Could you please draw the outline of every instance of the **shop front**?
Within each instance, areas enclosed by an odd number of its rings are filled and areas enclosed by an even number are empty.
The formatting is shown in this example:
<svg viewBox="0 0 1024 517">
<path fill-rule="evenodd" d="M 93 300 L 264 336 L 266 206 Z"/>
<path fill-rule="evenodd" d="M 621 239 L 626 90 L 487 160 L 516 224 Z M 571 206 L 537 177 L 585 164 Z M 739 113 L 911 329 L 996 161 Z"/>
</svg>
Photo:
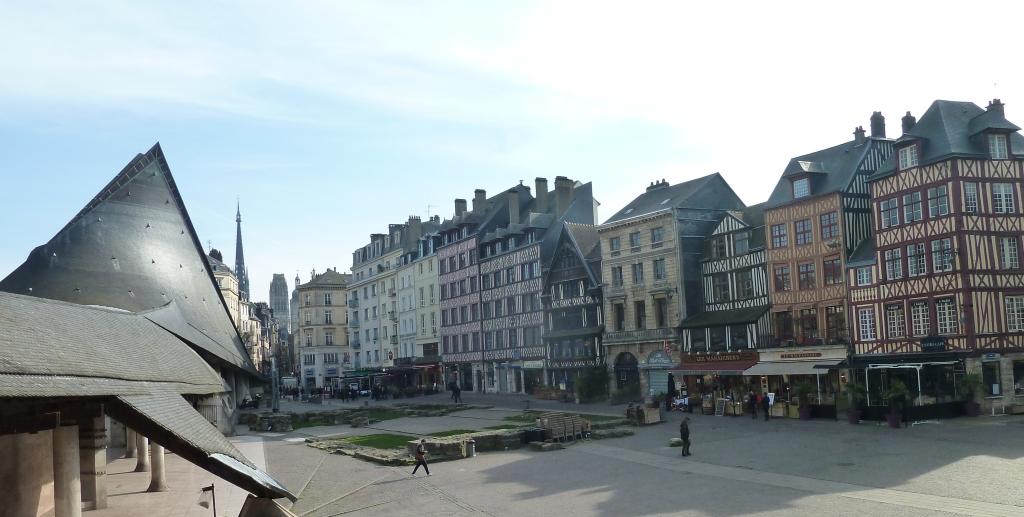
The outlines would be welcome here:
<svg viewBox="0 0 1024 517">
<path fill-rule="evenodd" d="M 935 346 L 932 351 L 897 354 L 866 354 L 853 357 L 850 366 L 855 380 L 866 388 L 864 419 L 884 420 L 889 410 L 886 394 L 896 380 L 902 381 L 910 395 L 905 412 L 906 418 L 912 421 L 963 416 L 965 395 L 960 383 L 967 372 L 969 350 L 947 350 Z"/>
<path fill-rule="evenodd" d="M 459 353 L 445 354 L 443 357 L 445 378 L 444 389 L 448 391 L 453 383 L 458 386 L 463 391 L 474 391 L 474 385 L 480 386 L 479 382 L 475 384 L 474 363 L 479 364 L 482 358 L 481 352 L 463 352 Z"/>
<path fill-rule="evenodd" d="M 676 364 L 666 350 L 656 350 L 649 353 L 643 362 L 639 366 L 647 380 L 647 395 L 651 396 L 668 393 L 668 378 L 670 369 Z"/>
<path fill-rule="evenodd" d="M 776 409 L 778 417 L 787 414 L 787 407 L 797 408 L 798 404 L 795 387 L 802 384 L 813 387 L 813 391 L 808 397 L 811 407 L 811 418 L 837 418 L 837 403 L 848 378 L 847 372 L 843 367 L 847 353 L 846 346 L 823 346 L 768 350 L 760 350 L 759 362 L 744 372 L 755 392 L 769 396 L 780 409 Z"/>
<path fill-rule="evenodd" d="M 742 403 L 751 387 L 749 379 L 744 377 L 744 372 L 758 362 L 758 350 L 743 350 L 733 352 L 702 354 L 683 354 L 680 364 L 666 371 L 674 374 L 675 379 L 682 379 L 680 389 L 685 389 L 693 405 L 698 399 L 705 414 L 715 413 L 719 400 L 725 401 L 724 410 L 731 413 L 742 412 Z"/>
</svg>

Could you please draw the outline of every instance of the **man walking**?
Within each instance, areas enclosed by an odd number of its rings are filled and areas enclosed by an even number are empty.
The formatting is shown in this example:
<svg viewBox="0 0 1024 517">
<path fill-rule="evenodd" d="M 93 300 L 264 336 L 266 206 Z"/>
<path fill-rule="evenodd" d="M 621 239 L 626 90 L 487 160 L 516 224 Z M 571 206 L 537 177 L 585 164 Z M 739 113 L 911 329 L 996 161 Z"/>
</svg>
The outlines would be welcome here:
<svg viewBox="0 0 1024 517">
<path fill-rule="evenodd" d="M 689 456 L 690 454 L 689 450 L 691 442 L 690 442 L 689 417 L 684 417 L 680 425 L 680 438 L 682 441 L 682 456 Z"/>
<path fill-rule="evenodd" d="M 753 419 L 756 420 L 757 418 L 758 400 L 753 390 L 750 390 L 748 398 L 748 406 L 750 410 Z"/>
<path fill-rule="evenodd" d="M 427 475 L 430 476 L 429 468 L 425 459 L 426 452 L 425 443 L 426 441 L 424 437 L 417 446 L 415 453 L 416 464 L 411 476 L 415 476 L 415 475 L 421 465 L 423 467 Z"/>
<path fill-rule="evenodd" d="M 764 414 L 764 421 L 768 421 L 770 417 L 770 413 L 771 403 L 770 398 L 766 393 L 762 399 L 762 407 Z"/>
</svg>

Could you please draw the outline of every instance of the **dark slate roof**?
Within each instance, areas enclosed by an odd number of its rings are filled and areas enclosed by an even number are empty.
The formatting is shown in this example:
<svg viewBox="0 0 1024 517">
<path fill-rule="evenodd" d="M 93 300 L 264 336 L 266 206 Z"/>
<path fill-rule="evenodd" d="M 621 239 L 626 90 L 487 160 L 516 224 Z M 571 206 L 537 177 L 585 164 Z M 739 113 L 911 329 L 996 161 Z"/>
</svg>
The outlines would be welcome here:
<svg viewBox="0 0 1024 517">
<path fill-rule="evenodd" d="M 718 209 L 727 208 L 730 202 L 736 202 L 742 207 L 742 203 L 725 181 L 718 172 L 674 185 L 653 186 L 648 188 L 646 192 L 640 195 L 603 223 L 608 224 L 668 209 L 681 207 Z M 733 199 L 727 200 L 712 196 L 703 196 L 699 195 L 705 187 L 715 182 L 720 182 L 726 186 Z"/>
<path fill-rule="evenodd" d="M 698 328 L 740 324 L 755 322 L 768 311 L 769 306 L 761 306 L 759 307 L 753 307 L 729 310 L 717 311 L 705 311 L 685 319 L 682 323 L 681 328 Z"/>
<path fill-rule="evenodd" d="M 586 260 L 595 256 L 600 257 L 600 239 L 596 227 L 591 224 L 582 224 L 566 222 L 565 227 L 571 237 L 576 244 L 580 252 Z"/>
<path fill-rule="evenodd" d="M 767 202 L 763 203 L 765 208 L 774 208 L 794 201 L 791 177 L 803 173 L 810 173 L 810 197 L 841 191 L 846 189 L 859 169 L 861 162 L 873 146 L 879 145 L 884 140 L 868 136 L 862 144 L 853 140 L 825 149 L 797 157 L 791 159 Z"/>
<path fill-rule="evenodd" d="M 557 217 L 541 238 L 541 263 L 545 268 L 549 268 L 558 245 L 559 237 L 563 230 L 563 223 L 578 223 L 591 224 L 595 223 L 594 203 L 592 182 L 578 184 L 574 187 L 572 200 L 565 212 Z M 553 205 L 553 196 L 549 196 L 549 205 Z"/>
<path fill-rule="evenodd" d="M 766 203 L 763 202 L 758 204 L 749 206 L 744 209 L 742 215 L 743 220 L 751 229 L 749 244 L 750 249 L 765 248 L 765 233 L 763 229 L 765 225 L 764 212 Z"/>
<path fill-rule="evenodd" d="M 337 271 L 330 269 L 317 275 L 308 282 L 298 287 L 301 288 L 305 288 L 317 286 L 333 286 L 346 285 L 350 279 L 350 275 L 338 273 Z"/>
<path fill-rule="evenodd" d="M 142 316 L 117 309 L 93 307 L 29 296 L 0 292 L 0 381 L 0 397 L 66 397 L 148 393 L 156 388 L 187 394 L 208 394 L 226 391 L 220 375 L 183 341 Z"/>
<path fill-rule="evenodd" d="M 211 255 L 207 254 L 206 258 L 210 265 L 213 271 L 220 271 L 229 273 L 234 274 L 231 268 L 215 257 Z"/>
<path fill-rule="evenodd" d="M 258 375 L 232 322 L 207 260 L 161 149 L 158 143 L 145 154 L 138 155 L 63 228 L 47 243 L 34 249 L 22 265 L 0 282 L 0 290 L 85 305 L 98 305 L 139 312 L 161 308 L 174 300 L 180 318 L 164 320 L 165 328 L 179 336 L 199 330 L 218 344 L 215 348 L 192 342 L 208 361 L 216 360 Z"/>
<path fill-rule="evenodd" d="M 855 267 L 869 265 L 876 263 L 876 251 L 874 239 L 872 236 L 861 241 L 851 254 L 846 263 L 846 267 Z"/>
<path fill-rule="evenodd" d="M 971 102 L 935 100 L 912 128 L 897 140 L 897 144 L 910 141 L 920 141 L 918 161 L 921 166 L 941 161 L 951 157 L 980 158 L 988 157 L 988 142 L 980 132 L 989 129 L 993 129 L 1011 132 L 1009 139 L 1010 152 L 1016 157 L 1024 157 L 1024 138 L 1017 132 L 1020 128 L 1008 121 L 999 110 L 987 111 Z M 898 160 L 898 153 L 893 153 L 870 179 L 874 180 L 888 176 L 896 172 Z"/>
</svg>

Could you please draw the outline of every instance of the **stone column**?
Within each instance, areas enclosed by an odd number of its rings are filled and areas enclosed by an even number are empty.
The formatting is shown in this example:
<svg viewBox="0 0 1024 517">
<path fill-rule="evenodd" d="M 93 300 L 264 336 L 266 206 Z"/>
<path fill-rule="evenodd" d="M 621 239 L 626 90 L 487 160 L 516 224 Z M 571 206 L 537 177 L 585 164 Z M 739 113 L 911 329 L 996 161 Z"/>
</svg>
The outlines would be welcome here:
<svg viewBox="0 0 1024 517">
<path fill-rule="evenodd" d="M 126 427 L 126 437 L 125 458 L 135 458 L 137 454 L 137 444 L 136 439 L 137 433 L 133 430 Z"/>
<path fill-rule="evenodd" d="M 105 442 L 106 438 L 105 417 L 88 417 L 80 420 L 79 427 L 81 485 L 82 499 L 88 510 L 107 508 L 107 500 L 105 472 L 107 455 Z"/>
<path fill-rule="evenodd" d="M 137 464 L 134 472 L 145 472 L 150 470 L 150 457 L 148 439 L 140 433 L 136 432 L 136 450 Z"/>
<path fill-rule="evenodd" d="M 53 432 L 53 461 L 55 517 L 81 517 L 82 504 L 81 463 L 79 444 L 79 429 L 77 425 L 58 426 Z"/>
<path fill-rule="evenodd" d="M 147 491 L 152 492 L 159 492 L 166 491 L 164 461 L 164 448 L 160 445 L 154 442 L 150 446 L 151 456 L 151 483 Z"/>
</svg>

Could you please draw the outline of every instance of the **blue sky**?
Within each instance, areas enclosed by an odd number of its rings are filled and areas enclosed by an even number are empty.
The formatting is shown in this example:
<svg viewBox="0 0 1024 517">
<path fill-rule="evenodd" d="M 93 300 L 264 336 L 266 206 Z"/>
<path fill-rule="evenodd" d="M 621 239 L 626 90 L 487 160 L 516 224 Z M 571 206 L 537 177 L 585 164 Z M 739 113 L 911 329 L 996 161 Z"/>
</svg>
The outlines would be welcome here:
<svg viewBox="0 0 1024 517">
<path fill-rule="evenodd" d="M 603 219 L 643 191 L 648 182 L 666 177 L 672 184 L 718 170 L 749 205 L 764 200 L 790 157 L 842 142 L 877 109 L 887 115 L 889 136 L 898 136 L 900 116 L 909 109 L 919 116 L 935 98 L 984 102 L 1001 96 L 1013 120 L 1024 79 L 1016 63 L 1019 10 L 1014 4 L 860 3 L 850 12 L 818 3 L 780 5 L 763 3 L 693 6 L 683 2 L 197 2 L 0 2 L 0 277 L 16 267 L 32 248 L 48 240 L 134 155 L 161 141 L 201 239 L 233 258 L 235 199 L 241 199 L 247 259 L 256 299 L 266 299 L 272 272 L 308 279 L 310 269 L 350 268 L 352 251 L 375 233 L 414 214 L 450 216 L 454 197 L 471 198 L 476 187 L 494 194 L 523 180 L 561 175 L 594 183 Z"/>
</svg>

